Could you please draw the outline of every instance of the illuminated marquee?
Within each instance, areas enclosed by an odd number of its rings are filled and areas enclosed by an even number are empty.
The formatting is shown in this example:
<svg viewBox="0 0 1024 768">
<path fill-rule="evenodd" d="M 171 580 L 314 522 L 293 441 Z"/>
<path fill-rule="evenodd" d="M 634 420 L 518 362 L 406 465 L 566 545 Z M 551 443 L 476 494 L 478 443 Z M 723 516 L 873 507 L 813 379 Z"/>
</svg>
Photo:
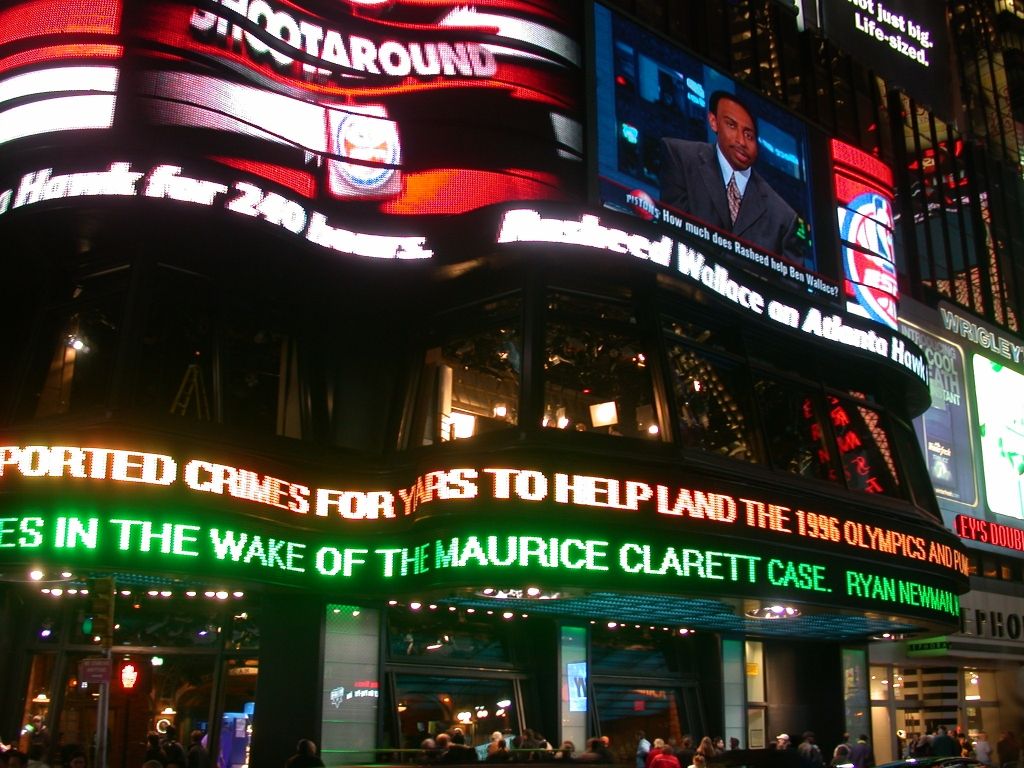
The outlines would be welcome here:
<svg viewBox="0 0 1024 768">
<path fill-rule="evenodd" d="M 430 505 L 431 515 L 448 510 L 472 511 L 474 504 L 496 509 L 513 504 L 519 514 L 551 508 L 610 511 L 609 520 L 629 521 L 638 513 L 676 533 L 689 532 L 733 536 L 739 531 L 764 541 L 797 542 L 837 552 L 870 553 L 908 564 L 966 575 L 967 563 L 963 553 L 948 544 L 891 524 L 826 514 L 723 490 L 565 472 L 548 472 L 519 468 L 455 468 L 427 472 L 405 487 L 365 490 L 319 487 L 199 458 L 176 459 L 165 454 L 91 447 L 26 445 L 0 447 L 0 488 L 42 489 L 57 481 L 113 482 L 186 493 L 183 498 L 211 497 L 232 498 L 282 513 L 279 521 L 291 526 L 315 524 L 324 530 L 334 530 L 339 522 L 346 524 L 382 522 L 389 526 L 417 516 L 423 505 Z M 199 527 L 168 524 L 158 528 L 116 517 L 108 521 L 122 547 L 199 557 Z M 291 547 L 284 535 L 265 537 L 236 536 L 232 529 L 213 527 L 207 535 L 218 559 L 268 559 L 287 572 L 305 556 L 302 548 Z M 87 526 L 61 518 L 52 533 L 55 548 L 73 548 L 80 543 L 95 546 L 100 531 L 97 519 Z M 39 524 L 0 519 L 0 549 L 42 545 Z M 597 553 L 564 543 L 558 551 L 557 562 L 597 562 Z M 329 569 L 338 572 L 353 567 L 348 555 L 331 555 Z M 460 549 L 447 558 L 457 564 L 472 556 Z M 500 561 L 518 556 L 507 553 L 488 557 Z M 555 562 L 554 550 L 542 556 Z"/>
<path fill-rule="evenodd" d="M 300 237 L 331 252 L 378 259 L 427 259 L 434 255 L 426 246 L 426 237 L 421 235 L 401 236 L 359 232 L 332 225 L 324 213 L 310 209 L 293 199 L 242 180 L 225 183 L 186 175 L 180 166 L 160 165 L 146 171 L 134 171 L 131 162 L 112 162 L 107 170 L 73 173 L 55 174 L 53 168 L 46 168 L 24 174 L 16 185 L 7 189 L 0 188 L 0 216 L 14 210 L 50 201 L 79 197 L 121 197 L 172 200 L 210 208 L 216 207 L 269 224 L 280 232 Z"/>
<path fill-rule="evenodd" d="M 64 505 L 59 514 L 45 512 L 0 518 L 0 562 L 57 558 L 63 563 L 85 562 L 118 568 L 203 571 L 233 577 L 320 588 L 348 586 L 367 594 L 390 594 L 400 580 L 407 589 L 464 589 L 508 578 L 588 588 L 649 589 L 668 593 L 755 597 L 836 604 L 862 609 L 891 610 L 948 623 L 959 617 L 958 593 L 966 589 L 966 578 L 952 573 L 924 576 L 919 570 L 880 562 L 867 566 L 862 559 L 808 551 L 797 554 L 784 546 L 745 543 L 732 537 L 692 533 L 684 535 L 650 535 L 592 523 L 577 524 L 578 532 L 559 533 L 515 524 L 500 534 L 474 530 L 461 522 L 456 533 L 433 520 L 401 539 L 346 535 L 342 540 L 293 530 L 274 536 L 274 529 L 254 521 L 223 526 L 203 520 L 177 522 L 156 516 L 112 517 L 68 514 Z"/>
<path fill-rule="evenodd" d="M 664 236 L 655 239 L 603 223 L 598 216 L 586 214 L 577 219 L 544 218 L 537 210 L 515 209 L 504 212 L 496 239 L 497 243 L 540 242 L 581 246 L 629 256 L 652 263 L 714 292 L 735 305 L 747 314 L 763 318 L 766 322 L 788 327 L 830 343 L 861 349 L 904 367 L 922 381 L 927 381 L 927 368 L 924 357 L 907 339 L 895 332 L 887 332 L 880 329 L 864 329 L 851 325 L 842 315 L 824 312 L 821 308 L 796 306 L 789 300 L 771 297 L 767 288 L 755 288 L 755 279 L 741 276 L 707 254 L 685 243 Z M 790 276 L 800 280 L 811 279 L 807 274 L 794 270 Z"/>
<path fill-rule="evenodd" d="M 992 522 L 966 515 L 957 515 L 955 519 L 955 530 L 960 537 L 965 539 L 1020 552 L 1024 552 L 1024 530 L 999 523 Z"/>
</svg>

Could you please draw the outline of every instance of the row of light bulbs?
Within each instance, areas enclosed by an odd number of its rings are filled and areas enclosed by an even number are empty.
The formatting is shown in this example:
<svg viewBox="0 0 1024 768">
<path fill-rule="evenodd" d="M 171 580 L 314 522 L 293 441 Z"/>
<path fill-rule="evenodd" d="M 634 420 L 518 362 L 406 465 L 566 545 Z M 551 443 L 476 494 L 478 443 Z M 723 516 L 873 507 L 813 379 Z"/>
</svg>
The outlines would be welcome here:
<svg viewBox="0 0 1024 768">
<path fill-rule="evenodd" d="M 683 636 L 694 634 L 695 630 L 683 627 L 678 628 L 665 626 L 648 625 L 648 629 L 676 633 Z M 438 610 L 443 607 L 435 603 L 429 603 L 425 605 L 420 601 L 412 601 L 406 605 L 411 611 L 418 612 L 425 607 L 432 612 Z M 606 625 L 608 629 L 628 628 L 630 623 L 607 620 Z M 510 620 L 516 617 L 515 612 L 507 610 L 501 612 L 502 619 Z M 393 599 L 388 601 L 388 605 L 394 607 L 402 605 L 399 601 Z M 475 608 L 469 607 L 464 609 L 467 614 L 474 614 L 478 612 Z M 485 609 L 481 611 L 487 615 L 495 615 L 497 611 L 490 609 Z M 450 605 L 446 607 L 449 612 L 455 612 L 459 610 L 458 606 Z M 524 619 L 529 617 L 529 613 L 522 613 L 518 615 Z M 633 628 L 642 629 L 643 625 L 634 623 Z M 596 625 L 598 620 L 590 620 L 590 625 Z M 353 611 L 353 615 L 358 615 L 358 611 Z M 341 609 L 335 609 L 336 614 Z"/>
</svg>

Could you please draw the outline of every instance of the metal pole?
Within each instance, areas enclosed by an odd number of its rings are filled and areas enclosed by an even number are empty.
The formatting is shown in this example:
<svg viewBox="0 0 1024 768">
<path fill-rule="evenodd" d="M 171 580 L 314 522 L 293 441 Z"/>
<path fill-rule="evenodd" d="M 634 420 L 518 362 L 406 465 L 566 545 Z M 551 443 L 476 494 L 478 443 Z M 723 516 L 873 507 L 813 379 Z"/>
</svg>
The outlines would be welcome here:
<svg viewBox="0 0 1024 768">
<path fill-rule="evenodd" d="M 101 684 L 98 702 L 96 733 L 95 768 L 103 768 L 107 767 L 109 698 L 110 680 Z M 110 652 L 107 648 L 105 655 L 110 659 Z"/>
</svg>

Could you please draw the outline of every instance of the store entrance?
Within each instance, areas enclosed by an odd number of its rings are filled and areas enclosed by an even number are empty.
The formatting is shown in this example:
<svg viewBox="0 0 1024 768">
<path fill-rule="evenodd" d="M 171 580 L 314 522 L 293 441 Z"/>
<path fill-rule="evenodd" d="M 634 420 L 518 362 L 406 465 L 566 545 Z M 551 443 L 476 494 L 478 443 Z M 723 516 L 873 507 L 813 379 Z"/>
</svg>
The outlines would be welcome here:
<svg viewBox="0 0 1024 768">
<path fill-rule="evenodd" d="M 63 660 L 62 682 L 55 698 L 45 694 L 33 695 L 25 723 L 39 722 L 42 732 L 34 733 L 36 727 L 27 728 L 21 746 L 26 752 L 42 749 L 51 764 L 68 765 L 73 754 L 85 753 L 89 765 L 96 765 L 100 750 L 105 748 L 108 768 L 136 768 L 162 751 L 162 760 L 167 761 L 176 750 L 171 741 L 177 741 L 185 751 L 189 750 L 191 733 L 199 731 L 201 744 L 218 768 L 241 768 L 248 765 L 248 753 L 252 734 L 258 665 L 255 659 L 221 659 L 216 655 L 167 654 L 115 653 L 111 661 L 105 746 L 98 739 L 97 725 L 103 700 L 100 683 L 86 678 L 97 656 L 69 652 Z M 36 682 L 47 677 L 45 669 L 58 660 L 54 654 L 35 656 L 33 667 L 40 667 L 32 677 Z"/>
</svg>

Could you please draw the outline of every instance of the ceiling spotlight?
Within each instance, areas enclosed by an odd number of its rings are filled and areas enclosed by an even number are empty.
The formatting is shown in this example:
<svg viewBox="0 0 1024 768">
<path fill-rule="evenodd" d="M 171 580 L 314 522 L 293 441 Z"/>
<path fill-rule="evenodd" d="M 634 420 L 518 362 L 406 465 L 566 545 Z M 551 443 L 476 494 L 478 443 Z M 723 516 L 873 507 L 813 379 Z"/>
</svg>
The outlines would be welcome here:
<svg viewBox="0 0 1024 768">
<path fill-rule="evenodd" d="M 801 611 L 795 607 L 777 604 L 766 606 L 747 611 L 745 615 L 749 618 L 770 620 L 789 619 L 797 618 L 801 615 Z"/>
</svg>

